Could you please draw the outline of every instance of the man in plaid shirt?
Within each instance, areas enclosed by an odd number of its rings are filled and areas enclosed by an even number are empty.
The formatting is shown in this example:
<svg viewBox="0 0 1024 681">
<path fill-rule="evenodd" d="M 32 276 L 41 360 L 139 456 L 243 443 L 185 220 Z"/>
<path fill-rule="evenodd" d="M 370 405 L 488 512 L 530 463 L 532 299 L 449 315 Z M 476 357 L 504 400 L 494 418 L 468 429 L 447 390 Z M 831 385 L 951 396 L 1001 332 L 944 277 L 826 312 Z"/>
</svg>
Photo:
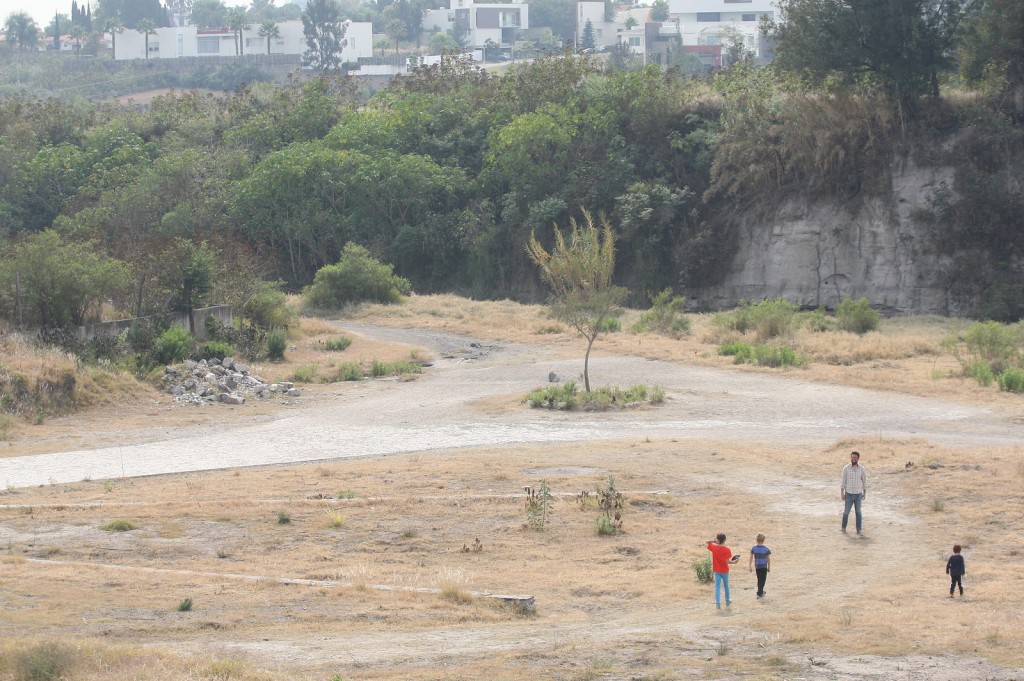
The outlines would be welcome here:
<svg viewBox="0 0 1024 681">
<path fill-rule="evenodd" d="M 841 528 L 844 534 L 847 530 L 848 518 L 852 506 L 855 510 L 856 530 L 858 536 L 862 531 L 862 520 L 861 505 L 866 496 L 867 487 L 866 474 L 863 467 L 859 463 L 859 453 L 854 450 L 851 454 L 851 463 L 843 467 L 841 482 L 841 498 L 845 503 Z"/>
</svg>

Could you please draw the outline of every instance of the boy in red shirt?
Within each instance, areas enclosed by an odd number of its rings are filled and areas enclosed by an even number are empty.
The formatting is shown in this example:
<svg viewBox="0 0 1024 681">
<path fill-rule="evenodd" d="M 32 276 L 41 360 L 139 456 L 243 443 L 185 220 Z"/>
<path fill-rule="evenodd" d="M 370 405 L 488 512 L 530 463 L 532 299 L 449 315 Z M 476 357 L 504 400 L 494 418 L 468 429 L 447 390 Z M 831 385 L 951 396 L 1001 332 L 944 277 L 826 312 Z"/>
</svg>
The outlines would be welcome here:
<svg viewBox="0 0 1024 681">
<path fill-rule="evenodd" d="M 712 564 L 715 581 L 715 599 L 717 608 L 721 609 L 721 599 L 720 595 L 722 586 L 724 584 L 726 605 L 731 607 L 731 602 L 729 586 L 729 563 L 732 558 L 732 552 L 725 544 L 726 534 L 719 533 L 714 541 L 710 540 L 707 543 L 707 549 L 712 553 Z"/>
</svg>

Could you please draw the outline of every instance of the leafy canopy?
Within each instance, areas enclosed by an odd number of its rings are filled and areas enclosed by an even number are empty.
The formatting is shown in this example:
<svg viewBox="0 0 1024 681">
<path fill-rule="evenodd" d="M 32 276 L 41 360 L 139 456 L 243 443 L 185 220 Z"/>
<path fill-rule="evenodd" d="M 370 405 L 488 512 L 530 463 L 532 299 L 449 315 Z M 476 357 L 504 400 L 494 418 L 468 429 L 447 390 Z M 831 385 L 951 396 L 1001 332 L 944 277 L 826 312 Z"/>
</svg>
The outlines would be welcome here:
<svg viewBox="0 0 1024 681">
<path fill-rule="evenodd" d="M 592 345 L 603 328 L 605 320 L 615 315 L 627 294 L 627 290 L 613 284 L 615 257 L 615 236 L 610 223 L 603 215 L 599 217 L 600 225 L 596 224 L 591 214 L 584 208 L 582 224 L 571 218 L 568 238 L 556 227 L 554 231 L 555 244 L 549 253 L 532 233 L 527 246 L 530 257 L 540 269 L 541 275 L 552 291 L 550 306 L 553 317 L 574 328 L 587 339 L 584 374 L 585 390 L 590 393 L 589 368 L 589 357 Z"/>
</svg>

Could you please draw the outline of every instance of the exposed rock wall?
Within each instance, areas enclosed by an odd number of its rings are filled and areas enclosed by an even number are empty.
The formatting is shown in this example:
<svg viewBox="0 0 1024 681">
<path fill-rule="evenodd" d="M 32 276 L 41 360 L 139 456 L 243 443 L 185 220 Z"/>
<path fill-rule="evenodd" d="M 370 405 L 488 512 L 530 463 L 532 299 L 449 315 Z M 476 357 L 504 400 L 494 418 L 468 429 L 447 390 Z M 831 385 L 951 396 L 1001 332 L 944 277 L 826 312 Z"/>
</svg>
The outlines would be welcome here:
<svg viewBox="0 0 1024 681">
<path fill-rule="evenodd" d="M 915 210 L 927 207 L 930 192 L 942 184 L 952 185 L 953 169 L 945 167 L 921 167 L 903 159 L 893 168 L 891 192 L 885 196 L 859 196 L 844 202 L 828 196 L 787 200 L 767 216 L 751 212 L 741 218 L 738 225 L 738 250 L 720 284 L 689 293 L 692 300 L 703 307 L 718 308 L 733 307 L 741 300 L 785 298 L 805 307 L 835 307 L 842 298 L 866 298 L 874 307 L 893 313 L 959 314 L 963 303 L 950 297 L 946 274 L 952 263 L 952 256 L 936 254 L 929 246 L 927 226 L 912 218 Z"/>
</svg>

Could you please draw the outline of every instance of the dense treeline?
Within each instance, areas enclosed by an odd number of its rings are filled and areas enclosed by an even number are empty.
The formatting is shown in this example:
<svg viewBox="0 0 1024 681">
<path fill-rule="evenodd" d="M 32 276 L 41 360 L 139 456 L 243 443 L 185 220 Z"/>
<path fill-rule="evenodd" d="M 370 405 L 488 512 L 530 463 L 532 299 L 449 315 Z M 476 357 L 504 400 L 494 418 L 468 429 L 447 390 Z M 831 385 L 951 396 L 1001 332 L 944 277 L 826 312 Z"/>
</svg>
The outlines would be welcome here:
<svg viewBox="0 0 1024 681">
<path fill-rule="evenodd" d="M 937 98 L 931 87 L 950 53 L 933 54 L 903 83 L 900 70 L 877 67 L 880 77 L 824 78 L 843 64 L 822 63 L 800 70 L 796 52 L 784 50 L 791 70 L 754 67 L 740 60 L 733 69 L 698 80 L 660 69 L 608 70 L 589 58 L 566 56 L 519 65 L 502 77 L 490 76 L 455 57 L 397 80 L 369 100 L 360 99 L 353 79 L 331 75 L 283 87 L 258 82 L 222 97 L 182 92 L 157 99 L 147 111 L 13 96 L 0 102 L 0 217 L 6 256 L 0 268 L 0 311 L 11 318 L 18 250 L 45 234 L 51 249 L 73 248 L 124 268 L 112 300 L 120 311 L 146 313 L 166 308 L 182 290 L 180 263 L 188 245 L 205 248 L 216 272 L 206 296 L 242 306 L 273 281 L 294 289 L 310 284 L 319 269 L 336 261 L 347 242 L 360 244 L 423 292 L 447 290 L 475 296 L 539 300 L 544 296 L 524 246 L 532 235 L 549 244 L 553 228 L 586 210 L 609 216 L 618 234 L 616 279 L 639 305 L 667 287 L 680 292 L 715 280 L 733 249 L 735 215 L 751 210 L 770 211 L 781 199 L 799 194 L 849 201 L 865 193 L 886 191 L 892 161 L 903 153 L 958 169 L 953 183 L 936 189 L 931 208 L 919 217 L 934 226 L 936 248 L 973 251 L 987 267 L 966 269 L 951 285 L 989 293 L 980 314 L 1007 319 L 1024 313 L 1023 230 L 1019 229 L 1024 190 L 1015 182 L 1023 155 L 1020 54 L 997 50 L 985 33 L 1008 29 L 980 10 L 960 46 L 975 57 L 965 75 L 982 93 L 960 98 Z M 1014 18 L 1014 4 L 988 4 Z M 809 3 L 789 2 L 794 13 Z M 76 316 L 95 314 L 95 304 Z"/>
</svg>

